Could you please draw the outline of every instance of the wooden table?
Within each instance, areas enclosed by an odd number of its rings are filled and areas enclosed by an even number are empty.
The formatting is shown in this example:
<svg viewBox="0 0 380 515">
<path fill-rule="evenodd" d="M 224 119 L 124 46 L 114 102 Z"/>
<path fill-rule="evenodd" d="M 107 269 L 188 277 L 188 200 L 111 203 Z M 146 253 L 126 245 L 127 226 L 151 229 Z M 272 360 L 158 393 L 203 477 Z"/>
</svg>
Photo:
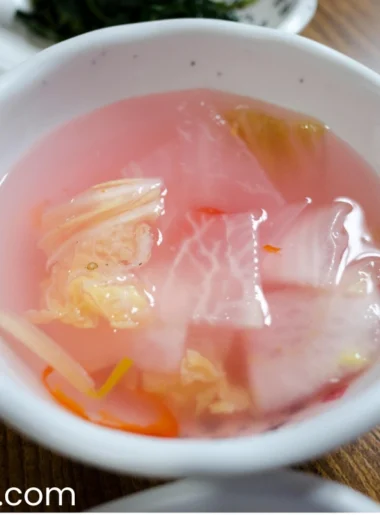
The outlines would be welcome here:
<svg viewBox="0 0 380 515">
<path fill-rule="evenodd" d="M 75 508 L 67 504 L 61 507 L 53 504 L 49 508 L 37 507 L 34 511 L 82 511 L 100 503 L 152 486 L 152 481 L 135 479 L 102 472 L 59 457 L 27 441 L 0 424 L 0 500 L 4 498 L 3 491 L 11 486 L 24 490 L 31 487 L 45 488 L 55 486 L 59 488 L 72 487 L 76 493 L 76 504 Z M 316 17 L 305 31 L 304 35 L 333 47 L 349 55 L 380 72 L 380 0 L 319 0 L 319 8 Z M 317 461 L 304 465 L 302 469 L 342 482 L 380 501 L 380 430 L 375 430 L 355 443 Z M 31 507 L 19 505 L 15 511 L 32 511 Z"/>
<path fill-rule="evenodd" d="M 320 0 L 317 14 L 303 34 L 308 37 L 342 52 L 370 67 L 380 73 L 380 0 Z"/>
</svg>

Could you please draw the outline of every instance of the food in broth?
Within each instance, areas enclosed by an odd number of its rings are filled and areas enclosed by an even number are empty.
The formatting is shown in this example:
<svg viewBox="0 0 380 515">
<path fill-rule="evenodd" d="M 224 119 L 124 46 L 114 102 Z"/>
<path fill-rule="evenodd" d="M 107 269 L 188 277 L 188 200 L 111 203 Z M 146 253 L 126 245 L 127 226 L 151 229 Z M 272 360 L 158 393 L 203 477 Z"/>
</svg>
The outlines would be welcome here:
<svg viewBox="0 0 380 515">
<path fill-rule="evenodd" d="M 0 209 L 4 251 L 0 259 L 3 290 L 0 326 L 11 345 L 27 347 L 29 360 L 35 354 L 44 365 L 41 381 L 54 400 L 70 412 L 90 422 L 123 431 L 159 437 L 225 437 L 262 432 L 281 425 L 313 406 L 341 397 L 352 380 L 369 367 L 378 357 L 380 328 L 378 204 L 380 183 L 371 168 L 351 149 L 318 120 L 253 100 L 210 90 L 190 90 L 130 99 L 105 107 L 68 123 L 42 139 L 17 165 L 2 184 Z"/>
</svg>

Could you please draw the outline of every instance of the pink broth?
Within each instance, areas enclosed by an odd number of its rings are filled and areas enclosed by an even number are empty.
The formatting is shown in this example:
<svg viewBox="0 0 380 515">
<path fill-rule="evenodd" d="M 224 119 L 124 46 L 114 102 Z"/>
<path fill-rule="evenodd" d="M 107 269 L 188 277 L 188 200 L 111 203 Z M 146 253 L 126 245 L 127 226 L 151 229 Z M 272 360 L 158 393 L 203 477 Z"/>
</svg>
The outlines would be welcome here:
<svg viewBox="0 0 380 515">
<path fill-rule="evenodd" d="M 0 219 L 3 251 L 0 256 L 1 310 L 19 315 L 45 333 L 85 370 L 94 385 L 99 386 L 123 358 L 129 363 L 112 391 L 100 399 L 90 398 L 69 384 L 59 371 L 50 369 L 46 384 L 51 394 L 64 408 L 89 421 L 122 430 L 162 437 L 227 437 L 267 431 L 307 413 L 311 407 L 338 399 L 353 379 L 374 363 L 380 351 L 379 245 L 380 235 L 380 181 L 366 162 L 318 120 L 251 99 L 211 90 L 190 90 L 123 100 L 80 117 L 48 134 L 18 162 L 0 187 Z M 52 363 L 23 348 L 14 333 L 12 338 L 6 333 L 5 338 L 39 374 Z"/>
</svg>

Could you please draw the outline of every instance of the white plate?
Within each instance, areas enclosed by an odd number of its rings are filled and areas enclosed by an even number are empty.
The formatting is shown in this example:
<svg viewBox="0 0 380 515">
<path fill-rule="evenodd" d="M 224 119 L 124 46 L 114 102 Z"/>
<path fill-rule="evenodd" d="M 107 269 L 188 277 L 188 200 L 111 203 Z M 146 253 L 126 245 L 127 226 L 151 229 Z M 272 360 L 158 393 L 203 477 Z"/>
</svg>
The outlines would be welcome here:
<svg viewBox="0 0 380 515">
<path fill-rule="evenodd" d="M 268 27 L 274 28 L 291 33 L 299 33 L 308 25 L 315 14 L 317 9 L 318 0 L 259 0 L 256 4 L 241 11 L 240 16 L 240 21 Z"/>
<path fill-rule="evenodd" d="M 256 4 L 240 11 L 240 18 L 241 22 L 274 28 L 291 33 L 299 33 L 309 24 L 317 9 L 318 0 L 258 0 Z M 12 22 L 15 10 L 20 7 L 25 8 L 28 0 L 0 0 L 0 74 L 18 64 L 50 44 L 49 42 L 35 39 L 24 30 Z"/>
<path fill-rule="evenodd" d="M 26 36 L 21 30 L 15 31 L 0 27 L 0 74 L 14 67 L 35 54 L 48 45 L 42 43 L 38 44 L 35 40 Z"/>
<path fill-rule="evenodd" d="M 344 513 L 351 512 L 380 513 L 380 505 L 351 489 L 334 482 L 325 480 L 317 476 L 289 470 L 281 470 L 271 473 L 254 476 L 213 480 L 187 480 L 177 481 L 167 485 L 157 487 L 104 504 L 88 511 L 93 512 L 123 513 L 140 512 L 177 512 L 181 513 L 214 512 L 259 512 L 264 513 L 277 512 L 312 512 L 316 513 L 331 512 Z"/>
</svg>

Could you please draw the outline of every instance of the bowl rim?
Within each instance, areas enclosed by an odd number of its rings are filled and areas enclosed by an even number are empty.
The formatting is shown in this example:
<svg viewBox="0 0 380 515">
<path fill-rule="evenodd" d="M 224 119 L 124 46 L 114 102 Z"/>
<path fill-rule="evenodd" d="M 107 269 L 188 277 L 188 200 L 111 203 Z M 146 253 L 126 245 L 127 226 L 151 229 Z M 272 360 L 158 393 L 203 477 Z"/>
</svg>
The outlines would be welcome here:
<svg viewBox="0 0 380 515">
<path fill-rule="evenodd" d="M 227 497 L 239 496 L 243 500 L 246 509 L 254 512 L 258 511 L 256 507 L 257 499 L 263 505 L 263 500 L 277 498 L 280 502 L 293 499 L 302 504 L 305 510 L 305 503 L 314 505 L 324 511 L 343 513 L 348 512 L 378 513 L 380 506 L 376 501 L 360 492 L 351 488 L 344 484 L 307 472 L 282 468 L 259 476 L 253 475 L 231 478 L 212 478 L 208 480 L 195 478 L 179 480 L 150 488 L 130 494 L 96 506 L 90 509 L 90 513 L 139 513 L 156 511 L 160 512 L 172 513 L 179 509 L 178 500 L 182 506 L 182 512 L 186 504 L 188 512 L 192 511 L 193 504 L 205 499 L 219 503 L 221 491 Z"/>
<path fill-rule="evenodd" d="M 372 385 L 347 402 L 336 402 L 334 408 L 295 425 L 255 436 L 218 440 L 173 439 L 169 440 L 123 433 L 90 424 L 70 414 L 47 400 L 37 397 L 25 388 L 20 388 L 13 378 L 1 376 L 0 381 L 0 416 L 7 423 L 40 444 L 64 455 L 97 467 L 114 471 L 163 478 L 193 476 L 197 474 L 222 476 L 228 474 L 236 474 L 263 471 L 301 462 L 318 456 L 352 440 L 380 423 L 380 385 Z M 380 91 L 380 76 L 365 66 L 329 48 L 298 35 L 233 22 L 199 19 L 182 19 L 150 22 L 102 29 L 71 39 L 42 51 L 4 75 L 0 83 L 0 105 L 17 92 L 21 93 L 28 83 L 34 82 L 38 76 L 56 69 L 73 55 L 105 44 L 128 43 L 160 37 L 170 37 L 185 33 L 197 35 L 201 32 L 216 36 L 224 35 L 253 42 L 257 40 L 275 42 L 300 49 L 310 56 L 322 59 L 351 72 L 365 84 L 371 84 Z"/>
</svg>

